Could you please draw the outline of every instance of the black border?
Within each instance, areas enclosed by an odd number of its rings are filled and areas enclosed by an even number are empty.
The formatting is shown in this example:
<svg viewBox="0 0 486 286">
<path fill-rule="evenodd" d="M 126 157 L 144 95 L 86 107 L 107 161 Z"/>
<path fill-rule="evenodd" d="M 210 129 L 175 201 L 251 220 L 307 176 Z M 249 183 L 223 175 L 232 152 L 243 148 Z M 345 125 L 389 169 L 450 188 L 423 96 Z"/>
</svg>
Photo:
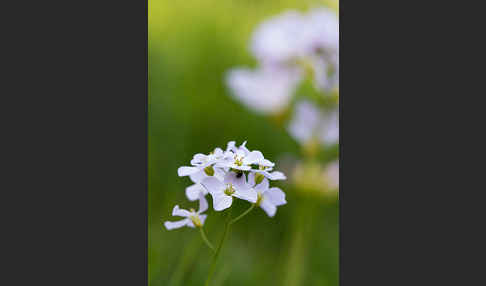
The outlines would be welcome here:
<svg viewBox="0 0 486 286">
<path fill-rule="evenodd" d="M 148 1 L 86 1 L 73 3 L 47 1 L 31 3 L 9 3 L 18 7 L 4 7 L 9 28 L 2 42 L 7 50 L 2 66 L 9 76 L 2 83 L 2 99 L 9 100 L 2 104 L 9 128 L 2 135 L 7 155 L 1 158 L 9 170 L 2 178 L 8 198 L 2 199 L 11 209 L 2 207 L 9 224 L 4 226 L 2 233 L 7 240 L 2 257 L 9 266 L 0 279 L 2 285 L 48 284 L 53 285 L 148 285 L 147 185 L 148 37 Z"/>
</svg>

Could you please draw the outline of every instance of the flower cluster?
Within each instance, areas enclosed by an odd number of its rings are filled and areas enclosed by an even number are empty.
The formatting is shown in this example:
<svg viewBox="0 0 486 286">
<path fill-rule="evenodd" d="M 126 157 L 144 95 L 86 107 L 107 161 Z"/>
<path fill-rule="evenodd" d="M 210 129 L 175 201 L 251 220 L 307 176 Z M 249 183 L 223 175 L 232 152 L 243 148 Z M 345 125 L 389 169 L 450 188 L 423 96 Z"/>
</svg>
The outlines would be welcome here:
<svg viewBox="0 0 486 286">
<path fill-rule="evenodd" d="M 259 150 L 250 151 L 246 146 L 246 141 L 237 148 L 233 140 L 227 144 L 226 151 L 219 148 L 207 155 L 199 153 L 194 155 L 190 166 L 183 166 L 178 169 L 178 176 L 188 176 L 194 184 L 186 188 L 186 196 L 190 201 L 199 200 L 199 210 L 182 210 L 176 204 L 171 215 L 184 217 L 184 219 L 176 222 L 167 221 L 163 224 L 168 230 L 184 226 L 195 227 L 202 227 L 206 218 L 202 213 L 208 209 L 208 204 L 205 197 L 209 192 L 212 198 L 214 211 L 221 211 L 231 207 L 234 199 L 241 199 L 252 203 L 252 208 L 259 205 L 271 218 L 275 215 L 278 206 L 286 204 L 285 194 L 279 187 L 270 187 L 270 181 L 277 180 L 285 180 L 286 176 L 281 172 L 273 170 L 275 164 L 264 157 Z"/>
<path fill-rule="evenodd" d="M 263 113 L 274 113 L 282 111 L 289 103 L 298 86 L 304 78 L 311 78 L 316 89 L 323 91 L 337 89 L 339 80 L 339 22 L 336 13 L 324 8 L 318 8 L 306 13 L 291 11 L 286 12 L 262 23 L 253 34 L 250 47 L 252 54 L 258 59 L 259 67 L 255 70 L 244 68 L 233 69 L 227 75 L 227 84 L 236 98 L 249 107 Z"/>
</svg>

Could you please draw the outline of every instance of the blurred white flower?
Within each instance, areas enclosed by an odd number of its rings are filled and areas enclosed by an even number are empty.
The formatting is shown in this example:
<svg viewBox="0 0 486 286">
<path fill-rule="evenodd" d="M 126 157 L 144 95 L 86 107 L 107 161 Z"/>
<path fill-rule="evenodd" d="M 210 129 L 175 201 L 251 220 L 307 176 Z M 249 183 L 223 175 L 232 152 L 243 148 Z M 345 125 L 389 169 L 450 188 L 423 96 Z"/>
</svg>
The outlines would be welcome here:
<svg viewBox="0 0 486 286">
<path fill-rule="evenodd" d="M 257 194 L 257 199 L 256 204 L 262 208 L 266 212 L 269 217 L 273 217 L 275 214 L 278 206 L 283 205 L 287 203 L 285 199 L 285 194 L 280 188 L 276 187 L 269 188 L 269 182 L 267 179 L 263 179 L 259 184 L 255 180 L 255 176 L 249 176 L 248 181 L 250 185 L 252 185 Z"/>
<path fill-rule="evenodd" d="M 309 50 L 306 30 L 308 29 L 304 15 L 296 11 L 289 11 L 264 21 L 254 32 L 251 42 L 250 49 L 256 58 L 264 65 L 275 65 L 289 62 L 293 60 L 307 55 Z"/>
<path fill-rule="evenodd" d="M 164 221 L 164 225 L 166 229 L 170 230 L 186 226 L 193 228 L 196 227 L 202 227 L 207 216 L 207 215 L 201 213 L 208 209 L 208 205 L 207 201 L 203 195 L 199 193 L 199 209 L 197 212 L 193 209 L 189 210 L 180 209 L 177 204 L 173 209 L 172 216 L 176 216 L 185 217 L 185 219 L 178 221 L 174 222 L 170 221 Z"/>
<path fill-rule="evenodd" d="M 245 174 L 237 174 L 233 172 L 228 172 L 223 181 L 221 181 L 214 177 L 209 177 L 203 180 L 201 183 L 205 188 L 207 188 L 213 199 L 213 207 L 216 211 L 220 211 L 230 207 L 233 201 L 233 197 L 249 201 L 250 202 L 255 203 L 257 199 L 257 195 L 255 191 L 247 184 Z"/>
<path fill-rule="evenodd" d="M 302 101 L 297 103 L 293 116 L 288 128 L 290 134 L 302 145 L 313 139 L 318 139 L 321 143 L 330 144 L 336 143 L 339 139 L 339 119 L 338 112 L 335 110 L 327 112 L 323 112 L 309 101 Z"/>
<path fill-rule="evenodd" d="M 266 113 L 275 113 L 284 109 L 288 104 L 297 87 L 298 84 L 301 79 L 301 71 L 294 69 L 284 69 L 276 67 L 272 67 L 268 66 L 253 70 L 243 68 L 230 70 L 227 76 L 226 81 L 233 95 L 244 104 L 253 109 L 259 112 Z"/>
<path fill-rule="evenodd" d="M 272 18 L 262 23 L 255 31 L 253 35 L 250 49 L 263 66 L 267 66 L 278 67 L 282 69 L 295 68 L 301 69 L 305 71 L 311 70 L 317 88 L 322 89 L 332 89 L 338 85 L 339 67 L 339 21 L 336 13 L 325 8 L 318 8 L 306 13 L 302 13 L 295 11 L 289 11 Z"/>
<path fill-rule="evenodd" d="M 329 112 L 324 112 L 321 121 L 319 133 L 319 138 L 321 143 L 326 144 L 336 144 L 339 140 L 339 114 L 337 110 L 334 110 Z"/>
<path fill-rule="evenodd" d="M 327 179 L 328 184 L 330 189 L 335 189 L 339 188 L 339 161 L 336 161 L 328 165 L 324 172 L 325 175 Z"/>
</svg>

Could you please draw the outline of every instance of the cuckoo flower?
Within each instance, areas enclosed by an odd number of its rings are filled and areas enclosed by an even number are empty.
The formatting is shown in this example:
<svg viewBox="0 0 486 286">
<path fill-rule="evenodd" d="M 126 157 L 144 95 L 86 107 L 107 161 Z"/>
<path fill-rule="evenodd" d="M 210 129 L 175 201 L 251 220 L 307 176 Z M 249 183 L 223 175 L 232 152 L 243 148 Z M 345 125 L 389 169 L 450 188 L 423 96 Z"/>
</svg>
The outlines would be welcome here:
<svg viewBox="0 0 486 286">
<path fill-rule="evenodd" d="M 276 213 L 277 207 L 286 204 L 285 194 L 280 188 L 276 187 L 269 188 L 269 182 L 265 177 L 259 184 L 256 180 L 255 182 L 256 178 L 251 172 L 248 178 L 249 183 L 253 186 L 253 188 L 257 193 L 257 198 L 256 205 L 260 206 L 267 214 L 268 216 L 273 217 Z"/>
<path fill-rule="evenodd" d="M 234 197 L 241 199 L 246 200 L 250 202 L 255 203 L 257 199 L 257 195 L 253 189 L 247 184 L 245 174 L 238 174 L 234 172 L 228 172 L 225 177 L 222 181 L 214 177 L 208 177 L 201 181 L 201 184 L 208 190 L 211 195 L 213 199 L 213 206 L 216 211 L 220 211 L 230 207 L 232 204 Z"/>
<path fill-rule="evenodd" d="M 193 209 L 188 210 L 180 209 L 178 205 L 173 208 L 172 216 L 179 216 L 185 219 L 174 222 L 170 221 L 165 221 L 164 226 L 169 230 L 170 230 L 186 226 L 193 228 L 196 227 L 202 227 L 206 218 L 206 215 L 201 213 L 208 209 L 208 205 L 207 201 L 203 195 L 199 193 L 199 209 L 197 212 Z"/>
<path fill-rule="evenodd" d="M 223 157 L 224 153 L 221 148 L 216 148 L 214 151 L 207 155 L 199 153 L 194 155 L 191 161 L 191 166 L 183 166 L 178 169 L 178 174 L 180 177 L 185 176 L 190 176 L 195 183 L 199 183 L 204 177 L 208 176 L 212 176 L 215 174 L 215 170 L 213 167 L 213 165 L 220 161 Z"/>
</svg>

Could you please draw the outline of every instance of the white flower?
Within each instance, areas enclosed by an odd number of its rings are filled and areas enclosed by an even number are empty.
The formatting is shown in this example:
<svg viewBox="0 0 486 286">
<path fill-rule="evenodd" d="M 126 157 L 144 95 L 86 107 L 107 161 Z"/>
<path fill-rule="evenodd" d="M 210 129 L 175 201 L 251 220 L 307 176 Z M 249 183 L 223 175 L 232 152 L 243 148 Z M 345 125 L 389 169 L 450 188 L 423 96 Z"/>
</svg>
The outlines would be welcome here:
<svg viewBox="0 0 486 286">
<path fill-rule="evenodd" d="M 264 158 L 263 154 L 259 151 L 250 151 L 245 147 L 246 141 L 239 147 L 234 146 L 234 141 L 229 141 L 227 150 L 224 155 L 224 158 L 218 162 L 215 166 L 221 168 L 226 168 L 243 171 L 248 171 L 252 169 L 252 165 L 273 166 L 275 164 Z"/>
<path fill-rule="evenodd" d="M 233 95 L 244 104 L 258 112 L 265 113 L 275 113 L 281 111 L 287 106 L 301 79 L 301 71 L 294 69 L 283 69 L 278 67 L 267 66 L 255 70 L 245 69 L 234 69 L 229 72 L 226 77 L 226 81 Z"/>
<path fill-rule="evenodd" d="M 336 144 L 339 140 L 339 114 L 337 110 L 335 110 L 324 114 L 322 118 L 320 127 L 319 136 L 321 143 L 326 144 Z"/>
<path fill-rule="evenodd" d="M 308 43 L 311 52 L 319 51 L 331 55 L 337 54 L 339 50 L 339 20 L 337 14 L 334 12 L 325 8 L 319 8 L 310 11 L 306 17 L 306 40 Z"/>
<path fill-rule="evenodd" d="M 237 174 L 233 172 L 228 172 L 225 177 L 223 181 L 221 181 L 214 177 L 209 177 L 204 179 L 201 183 L 205 188 L 207 188 L 213 199 L 213 206 L 216 211 L 220 211 L 230 207 L 233 201 L 233 197 L 239 198 L 250 202 L 255 203 L 257 199 L 257 195 L 254 190 L 250 188 L 246 181 L 245 174 L 241 173 Z"/>
<path fill-rule="evenodd" d="M 267 159 L 265 159 L 263 155 L 260 151 L 256 150 L 251 152 L 246 146 L 247 141 L 245 141 L 238 147 L 235 146 L 235 141 L 230 141 L 228 144 L 227 149 L 224 156 L 226 160 L 234 163 L 236 156 L 236 158 L 246 162 L 250 165 L 253 164 L 257 165 L 261 167 L 270 168 L 274 166 L 275 164 Z M 222 165 L 229 163 L 224 160 Z M 250 159 L 251 155 L 255 159 Z M 232 159 L 234 160 L 227 160 Z"/>
<path fill-rule="evenodd" d="M 199 196 L 199 193 L 202 193 L 204 195 L 208 194 L 208 193 L 207 189 L 203 187 L 200 183 L 204 178 L 211 177 L 206 174 L 206 172 L 202 171 L 203 172 L 198 172 L 189 176 L 191 180 L 194 184 L 187 187 L 185 190 L 187 198 L 191 201 L 197 200 Z M 213 167 L 214 172 L 213 176 L 221 180 L 223 180 L 224 177 L 226 172 L 222 169 L 221 168 Z"/>
<path fill-rule="evenodd" d="M 324 172 L 325 175 L 330 188 L 334 189 L 339 188 L 339 161 L 336 161 L 328 165 Z"/>
<path fill-rule="evenodd" d="M 250 170 L 249 176 L 252 175 L 258 177 L 257 173 L 258 174 L 260 174 L 264 177 L 269 179 L 270 180 L 285 180 L 286 178 L 285 174 L 279 171 L 273 171 L 272 172 L 273 168 L 263 168 L 258 170 L 254 169 Z"/>
<path fill-rule="evenodd" d="M 308 101 L 302 101 L 297 104 L 294 112 L 293 117 L 288 128 L 289 132 L 299 143 L 304 144 L 315 138 L 326 144 L 335 144 L 339 139 L 339 113 L 335 110 L 323 113 L 313 104 Z"/>
<path fill-rule="evenodd" d="M 192 209 L 190 211 L 182 209 L 181 210 L 177 204 L 173 209 L 172 216 L 176 216 L 185 217 L 185 219 L 176 222 L 168 221 L 164 222 L 164 226 L 169 230 L 170 230 L 186 226 L 194 228 L 195 227 L 202 227 L 207 216 L 207 215 L 201 213 L 208 209 L 208 205 L 207 201 L 201 193 L 199 196 L 199 209 L 197 212 Z"/>
<path fill-rule="evenodd" d="M 260 60 L 264 65 L 273 64 L 281 64 L 306 55 L 308 42 L 305 38 L 306 34 L 305 32 L 307 28 L 304 16 L 300 12 L 294 11 L 289 11 L 272 18 L 262 23 L 255 31 L 253 35 L 250 48 L 256 58 Z"/>
<path fill-rule="evenodd" d="M 268 216 L 272 217 L 276 214 L 277 207 L 283 205 L 287 203 L 285 199 L 285 194 L 280 188 L 276 187 L 269 188 L 269 181 L 265 178 L 259 183 L 255 183 L 255 177 L 250 174 L 248 180 L 253 185 L 253 189 L 257 192 L 257 200 L 256 204 L 262 208 L 268 215 Z"/>
<path fill-rule="evenodd" d="M 317 88 L 322 89 L 331 89 L 337 86 L 339 81 L 339 21 L 336 13 L 324 8 L 311 10 L 307 15 L 296 11 L 289 11 L 263 22 L 254 32 L 251 45 L 251 50 L 255 56 L 261 62 L 263 66 L 277 66 L 283 69 L 288 68 L 311 69 Z"/>
<path fill-rule="evenodd" d="M 221 148 L 217 148 L 208 155 L 203 154 L 199 153 L 194 155 L 191 161 L 191 166 L 183 166 L 178 169 L 178 174 L 180 177 L 185 176 L 203 176 L 202 171 L 203 172 L 210 176 L 214 175 L 214 171 L 211 166 L 216 163 L 223 158 L 224 153 Z"/>
</svg>

